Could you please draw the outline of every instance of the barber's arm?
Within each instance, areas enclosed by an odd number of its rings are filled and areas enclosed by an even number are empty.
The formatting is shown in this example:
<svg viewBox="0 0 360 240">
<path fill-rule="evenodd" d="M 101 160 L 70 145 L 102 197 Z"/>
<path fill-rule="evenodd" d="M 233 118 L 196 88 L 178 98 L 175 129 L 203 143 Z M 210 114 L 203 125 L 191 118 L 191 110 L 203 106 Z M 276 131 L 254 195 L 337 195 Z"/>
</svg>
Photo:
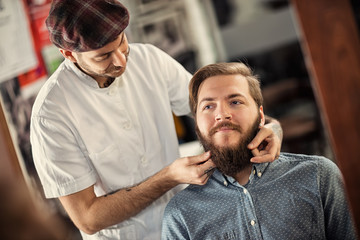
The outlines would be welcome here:
<svg viewBox="0 0 360 240">
<path fill-rule="evenodd" d="M 121 222 L 137 214 L 169 190 L 179 184 L 185 183 L 202 185 L 206 183 L 209 177 L 207 173 L 209 169 L 215 166 L 210 159 L 210 153 L 204 153 L 198 156 L 181 158 L 176 160 L 170 165 L 166 167 L 148 179 L 135 186 L 120 190 L 112 194 L 98 197 L 94 193 L 93 185 L 77 193 L 65 196 L 59 198 L 65 209 L 76 226 L 84 232 L 88 234 L 93 234 L 100 230 Z"/>
<path fill-rule="evenodd" d="M 251 161 L 255 163 L 267 162 L 271 162 L 278 158 L 280 154 L 282 140 L 283 136 L 283 132 L 280 123 L 275 119 L 265 115 L 265 124 L 260 130 L 255 137 L 250 143 L 248 147 L 252 152 L 254 156 Z"/>
</svg>

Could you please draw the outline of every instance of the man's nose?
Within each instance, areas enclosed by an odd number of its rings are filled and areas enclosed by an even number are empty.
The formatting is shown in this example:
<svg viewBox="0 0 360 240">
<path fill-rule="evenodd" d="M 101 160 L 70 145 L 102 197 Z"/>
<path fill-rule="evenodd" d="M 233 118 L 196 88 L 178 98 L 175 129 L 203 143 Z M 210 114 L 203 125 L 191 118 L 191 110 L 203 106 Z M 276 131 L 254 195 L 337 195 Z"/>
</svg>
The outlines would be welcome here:
<svg viewBox="0 0 360 240">
<path fill-rule="evenodd" d="M 125 53 L 124 53 L 119 49 L 117 50 L 113 53 L 113 65 L 115 66 L 119 66 L 123 67 L 125 66 L 127 61 L 127 57 Z"/>
<path fill-rule="evenodd" d="M 217 121 L 230 120 L 232 119 L 232 116 L 229 110 L 225 108 L 221 108 L 215 116 L 215 120 Z"/>
</svg>

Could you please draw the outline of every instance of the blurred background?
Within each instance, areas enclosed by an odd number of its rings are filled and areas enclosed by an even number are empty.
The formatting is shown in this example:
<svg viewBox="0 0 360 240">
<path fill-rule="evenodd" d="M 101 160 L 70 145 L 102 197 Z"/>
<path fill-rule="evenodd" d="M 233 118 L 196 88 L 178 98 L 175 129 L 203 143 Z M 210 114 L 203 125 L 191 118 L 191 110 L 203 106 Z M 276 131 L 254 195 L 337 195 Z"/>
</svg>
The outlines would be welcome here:
<svg viewBox="0 0 360 240">
<path fill-rule="evenodd" d="M 123 0 L 124 5 L 130 9 L 130 24 L 126 31 L 130 42 L 151 43 L 162 49 L 183 65 L 192 74 L 199 68 L 207 64 L 217 62 L 242 61 L 248 64 L 260 78 L 265 102 L 264 113 L 280 121 L 284 134 L 282 151 L 296 153 L 323 155 L 336 162 L 315 96 L 313 84 L 309 76 L 301 45 L 301 31 L 294 15 L 294 9 L 290 2 L 285 0 Z M 41 86 L 63 60 L 58 50 L 49 40 L 45 22 L 50 6 L 50 0 L 0 0 L 0 98 L 2 108 L 19 163 L 27 185 L 31 190 L 32 197 L 46 205 L 45 210 L 49 214 L 60 218 L 66 227 L 62 239 L 80 239 L 80 236 L 56 200 L 45 200 L 33 164 L 29 139 L 29 123 L 32 104 Z M 192 118 L 174 116 L 182 155 L 189 155 L 199 150 L 194 131 Z M 359 23 L 359 1 L 353 0 L 351 4 L 357 24 Z M 2 229 L 7 225 L 1 219 Z"/>
</svg>

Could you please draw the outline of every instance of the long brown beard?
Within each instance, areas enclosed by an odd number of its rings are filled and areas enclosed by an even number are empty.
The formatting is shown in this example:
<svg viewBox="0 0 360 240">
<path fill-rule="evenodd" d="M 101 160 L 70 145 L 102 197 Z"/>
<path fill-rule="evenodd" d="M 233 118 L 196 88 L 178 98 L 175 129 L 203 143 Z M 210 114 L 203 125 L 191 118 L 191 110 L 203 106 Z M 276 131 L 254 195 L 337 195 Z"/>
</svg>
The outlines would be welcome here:
<svg viewBox="0 0 360 240">
<path fill-rule="evenodd" d="M 252 140 L 256 135 L 259 129 L 260 115 L 257 120 L 253 124 L 251 128 L 243 135 L 236 146 L 230 147 L 223 147 L 215 146 L 211 139 L 207 138 L 202 135 L 196 126 L 196 132 L 200 141 L 203 146 L 205 151 L 211 151 L 211 158 L 219 170 L 224 174 L 234 177 L 236 173 L 240 172 L 247 167 L 251 165 L 250 158 L 253 156 L 251 152 L 247 147 L 247 146 Z M 240 132 L 240 128 L 236 125 L 230 124 L 235 130 Z"/>
</svg>

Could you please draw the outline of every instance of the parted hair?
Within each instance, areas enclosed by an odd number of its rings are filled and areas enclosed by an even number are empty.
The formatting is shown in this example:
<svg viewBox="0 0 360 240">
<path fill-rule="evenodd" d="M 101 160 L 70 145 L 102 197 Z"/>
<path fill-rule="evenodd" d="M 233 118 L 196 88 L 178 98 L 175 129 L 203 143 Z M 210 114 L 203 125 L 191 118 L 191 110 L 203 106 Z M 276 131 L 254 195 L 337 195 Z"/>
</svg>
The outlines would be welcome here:
<svg viewBox="0 0 360 240">
<path fill-rule="evenodd" d="M 225 62 L 221 63 L 210 64 L 199 69 L 193 76 L 190 82 L 189 87 L 189 101 L 191 110 L 193 115 L 195 116 L 198 102 L 198 92 L 201 85 L 206 79 L 214 76 L 225 75 L 237 75 L 239 74 L 245 77 L 248 82 L 250 94 L 255 101 L 255 102 L 259 108 L 263 103 L 263 97 L 261 91 L 260 82 L 257 76 L 253 74 L 252 70 L 248 66 L 243 63 L 239 62 Z"/>
</svg>

